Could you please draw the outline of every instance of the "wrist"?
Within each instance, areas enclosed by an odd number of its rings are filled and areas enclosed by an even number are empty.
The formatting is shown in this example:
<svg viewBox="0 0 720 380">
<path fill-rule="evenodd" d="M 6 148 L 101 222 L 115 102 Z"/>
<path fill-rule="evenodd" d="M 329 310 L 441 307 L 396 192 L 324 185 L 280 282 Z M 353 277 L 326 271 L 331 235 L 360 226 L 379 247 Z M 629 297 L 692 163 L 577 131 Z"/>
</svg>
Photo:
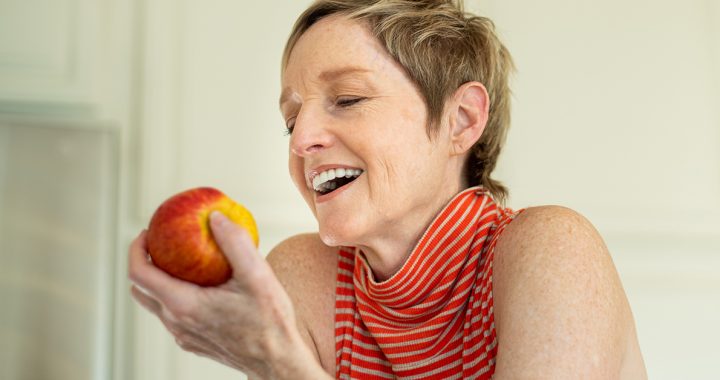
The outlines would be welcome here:
<svg viewBox="0 0 720 380">
<path fill-rule="evenodd" d="M 310 348 L 307 346 L 297 330 L 294 330 L 286 343 L 280 346 L 268 347 L 268 370 L 266 378 L 279 380 L 290 379 L 333 379 L 322 367 Z"/>
</svg>

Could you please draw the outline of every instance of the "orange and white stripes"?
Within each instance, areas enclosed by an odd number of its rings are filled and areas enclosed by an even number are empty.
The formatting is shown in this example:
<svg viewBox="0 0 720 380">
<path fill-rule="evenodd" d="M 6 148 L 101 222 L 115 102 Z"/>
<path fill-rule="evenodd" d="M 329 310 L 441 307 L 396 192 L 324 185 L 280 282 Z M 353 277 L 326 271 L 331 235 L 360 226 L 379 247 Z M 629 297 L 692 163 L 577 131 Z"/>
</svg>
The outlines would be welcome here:
<svg viewBox="0 0 720 380">
<path fill-rule="evenodd" d="M 361 378 L 446 379 L 483 379 L 492 377 L 497 349 L 493 312 L 492 287 L 492 260 L 495 243 L 507 224 L 520 212 L 499 208 L 486 190 L 479 186 L 462 191 L 449 202 L 430 225 L 401 269 L 387 281 L 376 283 L 362 252 L 353 247 L 342 247 L 340 252 L 336 294 L 335 332 L 336 338 L 336 378 L 347 379 Z"/>
</svg>

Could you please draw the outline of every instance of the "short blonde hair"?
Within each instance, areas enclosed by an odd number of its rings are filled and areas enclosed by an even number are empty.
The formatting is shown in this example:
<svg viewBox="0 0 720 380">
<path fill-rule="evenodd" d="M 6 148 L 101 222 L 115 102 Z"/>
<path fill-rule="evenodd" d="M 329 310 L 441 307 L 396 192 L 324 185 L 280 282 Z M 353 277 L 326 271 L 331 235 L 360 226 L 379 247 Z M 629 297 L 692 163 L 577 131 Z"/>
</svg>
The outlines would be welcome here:
<svg viewBox="0 0 720 380">
<path fill-rule="evenodd" d="M 510 124 L 510 99 L 509 76 L 514 69 L 511 56 L 496 34 L 494 24 L 490 19 L 465 12 L 461 1 L 443 0 L 317 0 L 299 16 L 287 41 L 283 55 L 282 68 L 286 67 L 291 52 L 300 36 L 319 20 L 330 15 L 339 14 L 367 22 L 372 32 L 384 46 L 392 57 L 403 67 L 418 87 L 425 101 L 428 111 L 428 133 L 430 137 L 438 129 L 445 103 L 463 83 L 477 81 L 484 84 L 490 97 L 489 118 L 483 134 L 472 148 L 465 165 L 465 179 L 468 186 L 483 185 L 502 205 L 508 194 L 507 188 L 489 176 L 495 167 Z"/>
</svg>

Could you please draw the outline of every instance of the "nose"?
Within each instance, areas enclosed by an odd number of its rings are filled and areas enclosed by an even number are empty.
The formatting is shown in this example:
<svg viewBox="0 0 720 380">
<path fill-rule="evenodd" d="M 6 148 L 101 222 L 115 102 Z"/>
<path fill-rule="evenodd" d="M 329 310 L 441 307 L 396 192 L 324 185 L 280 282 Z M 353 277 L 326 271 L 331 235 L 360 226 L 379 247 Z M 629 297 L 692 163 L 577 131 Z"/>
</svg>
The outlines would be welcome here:
<svg viewBox="0 0 720 380">
<path fill-rule="evenodd" d="M 300 111 L 297 116 L 294 125 L 290 143 L 292 153 L 298 156 L 303 157 L 316 153 L 328 148 L 332 145 L 333 136 L 328 127 L 330 125 L 320 113 L 307 108 Z"/>
</svg>

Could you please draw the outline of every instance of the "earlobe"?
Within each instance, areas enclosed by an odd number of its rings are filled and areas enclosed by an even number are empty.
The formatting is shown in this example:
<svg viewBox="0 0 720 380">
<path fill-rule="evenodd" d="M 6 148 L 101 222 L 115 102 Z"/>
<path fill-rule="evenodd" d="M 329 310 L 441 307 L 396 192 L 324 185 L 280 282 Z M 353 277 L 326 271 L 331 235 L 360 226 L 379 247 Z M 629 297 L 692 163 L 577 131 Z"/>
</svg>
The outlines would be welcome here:
<svg viewBox="0 0 720 380">
<path fill-rule="evenodd" d="M 453 114 L 451 120 L 453 153 L 458 155 L 467 152 L 480 138 L 485 128 L 488 119 L 489 107 L 489 97 L 485 86 L 478 82 L 468 82 L 459 87 L 454 96 L 454 106 L 452 110 Z"/>
</svg>

